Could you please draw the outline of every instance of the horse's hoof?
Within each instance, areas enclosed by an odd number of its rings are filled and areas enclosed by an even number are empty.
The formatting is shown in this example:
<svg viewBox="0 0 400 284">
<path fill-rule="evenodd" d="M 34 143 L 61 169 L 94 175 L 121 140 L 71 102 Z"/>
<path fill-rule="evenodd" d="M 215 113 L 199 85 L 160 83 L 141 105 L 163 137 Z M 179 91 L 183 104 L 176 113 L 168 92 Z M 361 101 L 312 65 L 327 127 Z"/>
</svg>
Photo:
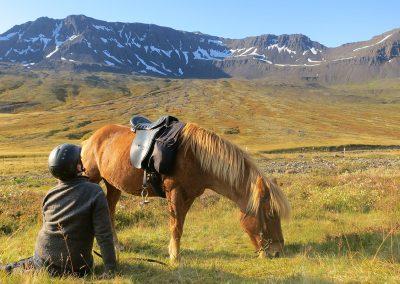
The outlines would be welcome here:
<svg viewBox="0 0 400 284">
<path fill-rule="evenodd" d="M 170 256 L 170 263 L 173 265 L 178 265 L 180 264 L 180 260 L 181 260 L 180 256 L 176 257 L 177 256 Z"/>
</svg>

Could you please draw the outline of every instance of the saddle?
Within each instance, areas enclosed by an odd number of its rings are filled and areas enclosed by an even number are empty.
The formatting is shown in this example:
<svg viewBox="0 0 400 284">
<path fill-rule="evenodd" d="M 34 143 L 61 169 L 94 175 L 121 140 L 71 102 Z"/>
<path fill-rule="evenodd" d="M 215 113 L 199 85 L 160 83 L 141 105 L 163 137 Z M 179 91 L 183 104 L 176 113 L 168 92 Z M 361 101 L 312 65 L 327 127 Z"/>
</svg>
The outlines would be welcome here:
<svg viewBox="0 0 400 284">
<path fill-rule="evenodd" d="M 176 154 L 179 143 L 179 133 L 185 125 L 173 116 L 162 116 L 157 121 L 153 122 L 142 116 L 135 116 L 130 119 L 131 130 L 137 134 L 132 142 L 130 150 L 130 158 L 132 166 L 145 171 L 143 182 L 143 187 L 146 187 L 149 181 L 155 193 L 164 198 L 166 193 L 161 189 L 161 174 L 167 175 L 171 173 L 173 169 Z"/>
<path fill-rule="evenodd" d="M 132 117 L 130 121 L 131 129 L 135 132 L 138 130 L 153 130 L 157 128 L 159 128 L 164 125 L 168 125 L 172 122 L 174 121 L 178 121 L 178 119 L 172 116 L 164 116 L 160 117 L 157 121 L 153 122 L 152 122 L 148 119 L 145 117 L 139 115 L 137 116 Z"/>
</svg>

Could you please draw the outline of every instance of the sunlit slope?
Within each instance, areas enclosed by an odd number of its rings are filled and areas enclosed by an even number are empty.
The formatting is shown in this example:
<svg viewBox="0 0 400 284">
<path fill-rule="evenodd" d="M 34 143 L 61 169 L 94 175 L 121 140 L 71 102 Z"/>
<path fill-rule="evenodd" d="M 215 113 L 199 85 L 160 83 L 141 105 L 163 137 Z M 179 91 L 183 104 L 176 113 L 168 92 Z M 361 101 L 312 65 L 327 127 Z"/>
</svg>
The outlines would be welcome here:
<svg viewBox="0 0 400 284">
<path fill-rule="evenodd" d="M 159 79 L 102 73 L 86 73 L 78 74 L 41 72 L 23 73 L 14 72 L 13 74 L 0 74 L 0 145 L 2 154 L 16 151 L 47 150 L 59 142 L 81 140 L 87 137 L 94 130 L 108 123 L 116 123 L 128 125 L 129 119 L 133 114 L 142 114 L 154 119 L 164 114 L 174 115 L 184 121 L 190 121 L 215 131 L 249 150 L 254 151 L 309 146 L 339 145 L 346 144 L 376 144 L 383 145 L 400 144 L 400 80 L 372 82 L 359 85 L 344 85 L 328 86 L 312 85 L 300 82 L 289 84 L 259 80 L 248 81 L 231 79 L 227 80 L 179 80 Z"/>
</svg>

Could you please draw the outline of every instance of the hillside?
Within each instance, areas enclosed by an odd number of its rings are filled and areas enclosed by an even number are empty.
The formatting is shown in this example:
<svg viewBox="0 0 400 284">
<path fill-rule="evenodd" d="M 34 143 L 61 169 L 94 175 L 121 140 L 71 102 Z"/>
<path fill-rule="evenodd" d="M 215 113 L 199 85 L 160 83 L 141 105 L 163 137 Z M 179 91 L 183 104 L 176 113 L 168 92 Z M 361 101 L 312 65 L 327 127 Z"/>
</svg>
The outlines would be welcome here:
<svg viewBox="0 0 400 284">
<path fill-rule="evenodd" d="M 325 86 L 300 82 L 288 84 L 279 81 L 261 80 L 248 81 L 235 79 L 219 80 L 178 80 L 138 77 L 108 73 L 87 73 L 73 74 L 65 72 L 31 71 L 12 71 L 0 74 L 0 140 L 1 152 L 29 151 L 33 148 L 49 149 L 56 143 L 83 139 L 96 129 L 107 123 L 118 123 L 128 125 L 129 118 L 135 114 L 143 114 L 155 119 L 164 114 L 174 115 L 183 120 L 197 123 L 218 133 L 253 152 L 277 149 L 312 146 L 328 146 L 352 144 L 398 145 L 400 140 L 400 85 L 398 80 L 374 81 L 367 84 L 337 85 Z"/>
</svg>

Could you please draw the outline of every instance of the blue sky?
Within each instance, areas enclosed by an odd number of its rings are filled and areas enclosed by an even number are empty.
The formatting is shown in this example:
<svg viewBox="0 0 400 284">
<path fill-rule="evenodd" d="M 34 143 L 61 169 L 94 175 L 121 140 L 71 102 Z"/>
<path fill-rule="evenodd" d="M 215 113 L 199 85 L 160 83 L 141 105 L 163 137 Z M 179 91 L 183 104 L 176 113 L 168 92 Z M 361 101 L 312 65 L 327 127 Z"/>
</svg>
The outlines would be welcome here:
<svg viewBox="0 0 400 284">
<path fill-rule="evenodd" d="M 151 23 L 188 31 L 199 31 L 213 35 L 234 38 L 241 38 L 246 36 L 263 34 L 267 33 L 278 34 L 302 33 L 314 40 L 328 46 L 335 46 L 345 43 L 356 41 L 365 40 L 391 29 L 400 27 L 400 0 L 359 0 L 311 1 L 307 0 L 297 1 L 288 0 L 278 1 L 244 0 L 240 1 L 210 0 L 183 1 L 179 0 L 129 0 L 115 0 L 111 1 L 95 0 L 11 0 L 1 0 L 0 34 L 4 32 L 13 26 L 43 16 L 55 18 L 62 18 L 71 14 L 84 14 L 91 17 L 103 20 L 111 21 Z"/>
</svg>

